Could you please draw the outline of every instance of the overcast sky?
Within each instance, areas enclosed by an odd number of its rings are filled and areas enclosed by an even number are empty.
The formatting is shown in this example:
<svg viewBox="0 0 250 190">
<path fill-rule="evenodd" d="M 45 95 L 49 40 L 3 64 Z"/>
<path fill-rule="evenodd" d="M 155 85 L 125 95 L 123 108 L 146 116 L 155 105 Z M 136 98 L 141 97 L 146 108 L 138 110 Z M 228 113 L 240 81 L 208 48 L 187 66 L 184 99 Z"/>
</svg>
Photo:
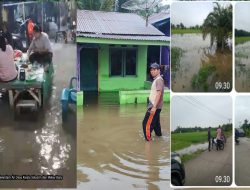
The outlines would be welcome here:
<svg viewBox="0 0 250 190">
<path fill-rule="evenodd" d="M 238 29 L 242 29 L 250 32 L 250 19 L 249 21 L 250 15 L 250 2 L 245 2 L 243 3 L 237 3 L 235 7 L 235 28 Z"/>
<path fill-rule="evenodd" d="M 219 125 L 228 123 L 230 118 L 230 122 L 232 122 L 232 102 L 231 97 L 225 96 L 227 97 L 217 96 L 174 96 L 171 100 L 171 131 L 176 130 L 177 126 L 186 127 L 193 127 L 197 126 L 202 127 L 216 127 Z"/>
<path fill-rule="evenodd" d="M 249 122 L 250 120 L 250 97 L 241 96 L 237 96 L 239 97 L 236 97 L 235 106 L 235 125 L 238 129 L 239 125 L 243 124 L 243 123 L 246 118 Z"/>
<path fill-rule="evenodd" d="M 211 2 L 186 2 L 182 1 L 184 2 L 176 2 L 172 3 L 171 8 L 171 23 L 175 24 L 180 24 L 181 22 L 186 26 L 188 27 L 197 25 L 202 25 L 204 20 L 207 16 L 209 13 L 213 11 L 214 4 Z M 229 4 L 220 2 L 219 3 L 224 5 L 224 6 Z"/>
</svg>

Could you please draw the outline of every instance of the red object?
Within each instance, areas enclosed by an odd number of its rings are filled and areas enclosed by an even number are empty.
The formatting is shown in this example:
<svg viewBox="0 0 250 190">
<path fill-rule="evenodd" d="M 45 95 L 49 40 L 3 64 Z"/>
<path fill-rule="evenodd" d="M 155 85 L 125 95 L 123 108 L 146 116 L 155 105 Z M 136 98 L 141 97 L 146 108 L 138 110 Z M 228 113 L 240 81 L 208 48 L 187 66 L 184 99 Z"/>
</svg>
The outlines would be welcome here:
<svg viewBox="0 0 250 190">
<path fill-rule="evenodd" d="M 28 21 L 27 27 L 28 29 L 28 35 L 31 40 L 33 36 L 33 30 L 34 24 L 31 19 Z"/>
<path fill-rule="evenodd" d="M 21 50 L 14 50 L 14 59 L 20 57 L 22 57 L 22 53 L 23 54 Z"/>
<path fill-rule="evenodd" d="M 149 142 L 151 139 L 150 127 L 151 125 L 154 114 L 155 113 L 151 113 L 150 111 L 150 115 L 146 125 L 146 137 Z"/>
</svg>

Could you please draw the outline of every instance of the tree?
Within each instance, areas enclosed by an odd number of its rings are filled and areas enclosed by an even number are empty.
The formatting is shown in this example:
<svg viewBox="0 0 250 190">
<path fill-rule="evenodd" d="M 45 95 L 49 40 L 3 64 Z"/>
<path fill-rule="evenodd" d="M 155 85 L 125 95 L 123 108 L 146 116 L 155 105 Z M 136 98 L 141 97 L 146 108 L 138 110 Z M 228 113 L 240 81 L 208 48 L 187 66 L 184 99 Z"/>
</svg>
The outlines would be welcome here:
<svg viewBox="0 0 250 190">
<path fill-rule="evenodd" d="M 146 26 L 148 26 L 148 19 L 152 14 L 162 12 L 160 11 L 165 11 L 169 10 L 169 5 L 165 6 L 161 4 L 161 0 L 129 0 L 124 3 L 123 3 L 121 7 L 125 9 L 129 10 L 138 14 L 145 18 L 146 22 Z"/>
<path fill-rule="evenodd" d="M 76 0 L 77 6 L 78 9 L 93 10 L 108 11 L 112 11 L 115 3 L 115 0 Z"/>
<path fill-rule="evenodd" d="M 221 49 L 223 51 L 224 49 L 227 45 L 226 40 L 232 37 L 232 5 L 230 5 L 224 8 L 217 2 L 216 2 L 212 12 L 206 17 L 202 26 L 203 39 L 205 40 L 209 33 L 210 35 L 210 43 L 211 47 L 216 41 L 217 47 L 217 49 Z"/>
<path fill-rule="evenodd" d="M 182 29 L 186 28 L 185 27 L 183 23 L 180 23 L 180 28 Z"/>
</svg>

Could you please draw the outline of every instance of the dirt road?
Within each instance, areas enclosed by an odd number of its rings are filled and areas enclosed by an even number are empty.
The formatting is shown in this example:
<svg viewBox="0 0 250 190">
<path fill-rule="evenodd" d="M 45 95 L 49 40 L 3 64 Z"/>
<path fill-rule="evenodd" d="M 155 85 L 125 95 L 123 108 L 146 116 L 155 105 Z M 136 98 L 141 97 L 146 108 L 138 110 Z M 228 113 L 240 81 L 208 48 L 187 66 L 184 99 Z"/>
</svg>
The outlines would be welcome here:
<svg viewBox="0 0 250 190">
<path fill-rule="evenodd" d="M 250 174 L 249 158 L 250 156 L 250 138 L 249 138 L 243 137 L 245 138 L 239 138 L 240 142 L 240 144 L 235 146 L 235 181 L 236 185 L 245 186 L 249 186 L 250 184 L 249 178 Z"/>
<path fill-rule="evenodd" d="M 215 147 L 209 152 L 207 150 L 204 152 L 198 157 L 189 161 L 185 164 L 186 177 L 186 181 L 185 186 L 223 186 L 230 185 L 232 180 L 232 138 L 228 138 L 224 150 L 217 151 Z M 216 176 L 221 176 L 221 182 L 216 182 Z M 230 178 L 230 182 L 222 182 L 223 180 L 228 181 L 229 177 Z"/>
</svg>

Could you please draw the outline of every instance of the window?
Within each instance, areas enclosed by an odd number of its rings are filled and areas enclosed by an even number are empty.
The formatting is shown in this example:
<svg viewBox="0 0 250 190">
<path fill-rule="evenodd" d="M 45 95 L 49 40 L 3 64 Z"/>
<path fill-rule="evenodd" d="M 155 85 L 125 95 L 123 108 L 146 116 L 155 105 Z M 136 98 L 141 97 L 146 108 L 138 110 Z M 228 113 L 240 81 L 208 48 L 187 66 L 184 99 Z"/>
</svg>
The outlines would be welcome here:
<svg viewBox="0 0 250 190">
<path fill-rule="evenodd" d="M 127 76 L 135 76 L 136 74 L 137 55 L 137 49 L 135 48 L 110 48 L 110 76 L 120 76 L 124 77 Z"/>
<path fill-rule="evenodd" d="M 122 74 L 122 53 L 121 49 L 112 49 L 111 53 L 110 51 L 111 65 L 111 76 L 121 76 Z"/>
</svg>

